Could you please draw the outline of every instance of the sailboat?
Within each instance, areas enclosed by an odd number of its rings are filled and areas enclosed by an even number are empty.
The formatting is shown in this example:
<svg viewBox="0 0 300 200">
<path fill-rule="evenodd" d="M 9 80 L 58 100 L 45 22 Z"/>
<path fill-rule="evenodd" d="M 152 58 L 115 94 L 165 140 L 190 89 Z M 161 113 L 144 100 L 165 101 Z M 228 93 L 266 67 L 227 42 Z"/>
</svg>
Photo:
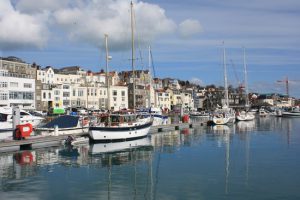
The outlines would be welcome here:
<svg viewBox="0 0 300 200">
<path fill-rule="evenodd" d="M 138 116 L 134 110 L 132 111 L 122 110 L 104 115 L 97 119 L 97 122 L 89 128 L 89 134 L 92 140 L 101 141 L 126 140 L 141 138 L 147 136 L 148 133 L 153 122 L 151 118 L 149 118 L 146 120 L 139 120 Z M 133 29 L 131 25 L 132 31 L 132 58 L 133 84 L 133 108 L 135 108 L 135 83 L 134 60 L 134 40 Z M 109 94 L 108 67 L 108 62 L 109 58 L 108 53 L 108 36 L 106 33 L 105 37 L 106 53 L 106 75 L 108 93 Z M 133 4 L 131 1 L 131 22 L 133 25 Z M 109 96 L 108 94 L 108 106 L 110 101 Z"/>
<path fill-rule="evenodd" d="M 225 104 L 221 109 L 217 109 L 213 115 L 212 118 L 212 122 L 216 125 L 222 125 L 235 122 L 235 113 L 233 109 L 231 108 L 229 108 L 229 104 L 228 89 L 227 76 L 226 59 L 225 48 L 223 45 L 223 56 L 224 74 L 224 78 L 225 96 Z"/>
<path fill-rule="evenodd" d="M 154 126 L 159 125 L 164 125 L 168 123 L 168 116 L 163 115 L 161 108 L 157 107 L 153 107 L 151 104 L 151 93 L 152 81 L 151 72 L 152 58 L 151 46 L 149 46 L 148 51 L 148 57 L 149 64 L 148 62 L 149 68 L 149 73 L 151 78 L 150 82 L 149 99 L 149 111 L 151 115 L 153 118 L 153 124 Z"/>
<path fill-rule="evenodd" d="M 243 111 L 239 113 L 238 112 L 236 116 L 237 120 L 242 121 L 250 121 L 255 119 L 255 115 L 250 112 L 248 112 L 249 107 L 250 107 L 249 103 L 248 94 L 247 75 L 247 71 L 245 55 L 245 47 L 244 49 L 244 53 L 243 57 L 244 69 L 245 87 L 245 107 L 246 111 Z"/>
</svg>

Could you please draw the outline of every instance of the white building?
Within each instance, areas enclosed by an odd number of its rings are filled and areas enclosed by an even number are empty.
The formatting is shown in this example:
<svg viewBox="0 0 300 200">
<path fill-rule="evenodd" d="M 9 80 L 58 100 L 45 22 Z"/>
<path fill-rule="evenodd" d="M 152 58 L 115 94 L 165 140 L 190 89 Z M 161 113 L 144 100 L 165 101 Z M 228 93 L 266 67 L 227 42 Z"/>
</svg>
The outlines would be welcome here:
<svg viewBox="0 0 300 200">
<path fill-rule="evenodd" d="M 156 101 L 156 105 L 164 110 L 171 110 L 171 104 L 170 93 L 167 91 L 161 90 L 157 90 L 156 93 L 156 97 L 157 97 Z"/>
<path fill-rule="evenodd" d="M 35 109 L 35 79 L 34 79 L 30 76 L 22 74 L 12 73 L 7 70 L 0 69 L 0 106 L 19 106 L 20 108 L 27 109 Z"/>
</svg>

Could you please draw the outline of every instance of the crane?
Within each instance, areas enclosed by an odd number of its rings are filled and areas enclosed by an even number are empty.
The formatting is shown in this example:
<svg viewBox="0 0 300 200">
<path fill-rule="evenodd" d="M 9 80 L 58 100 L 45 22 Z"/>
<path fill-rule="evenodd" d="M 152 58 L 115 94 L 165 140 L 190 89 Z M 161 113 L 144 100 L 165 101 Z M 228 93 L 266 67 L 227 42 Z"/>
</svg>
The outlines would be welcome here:
<svg viewBox="0 0 300 200">
<path fill-rule="evenodd" d="M 289 81 L 287 76 L 284 80 L 277 80 L 277 82 L 285 83 L 287 97 L 289 97 Z"/>
</svg>

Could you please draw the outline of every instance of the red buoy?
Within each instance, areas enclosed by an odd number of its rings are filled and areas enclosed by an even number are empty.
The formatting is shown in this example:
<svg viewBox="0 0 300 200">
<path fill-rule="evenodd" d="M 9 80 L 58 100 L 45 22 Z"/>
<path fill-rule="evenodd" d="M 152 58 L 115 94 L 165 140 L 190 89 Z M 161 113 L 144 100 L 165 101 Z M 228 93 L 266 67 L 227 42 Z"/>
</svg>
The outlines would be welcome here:
<svg viewBox="0 0 300 200">
<path fill-rule="evenodd" d="M 189 121 L 189 115 L 185 114 L 187 115 L 183 115 L 182 120 L 183 123 L 188 123 Z"/>
<path fill-rule="evenodd" d="M 20 139 L 24 138 L 29 137 L 33 130 L 32 124 L 28 123 L 27 124 L 17 125 L 16 128 L 16 139 Z"/>
</svg>

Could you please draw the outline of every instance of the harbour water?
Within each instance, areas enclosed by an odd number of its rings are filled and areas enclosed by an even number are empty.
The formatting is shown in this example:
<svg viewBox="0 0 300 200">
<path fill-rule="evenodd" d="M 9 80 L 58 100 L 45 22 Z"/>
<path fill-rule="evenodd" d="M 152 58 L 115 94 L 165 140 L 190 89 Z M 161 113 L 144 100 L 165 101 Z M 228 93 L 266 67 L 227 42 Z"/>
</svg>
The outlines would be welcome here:
<svg viewBox="0 0 300 200">
<path fill-rule="evenodd" d="M 257 119 L 253 122 L 239 122 L 230 126 L 199 127 L 192 129 L 152 134 L 151 137 L 124 143 L 91 144 L 75 148 L 64 146 L 0 154 L 0 199 L 151 199 L 272 199 L 300 199 L 300 118 L 284 118 L 266 117 Z"/>
</svg>

